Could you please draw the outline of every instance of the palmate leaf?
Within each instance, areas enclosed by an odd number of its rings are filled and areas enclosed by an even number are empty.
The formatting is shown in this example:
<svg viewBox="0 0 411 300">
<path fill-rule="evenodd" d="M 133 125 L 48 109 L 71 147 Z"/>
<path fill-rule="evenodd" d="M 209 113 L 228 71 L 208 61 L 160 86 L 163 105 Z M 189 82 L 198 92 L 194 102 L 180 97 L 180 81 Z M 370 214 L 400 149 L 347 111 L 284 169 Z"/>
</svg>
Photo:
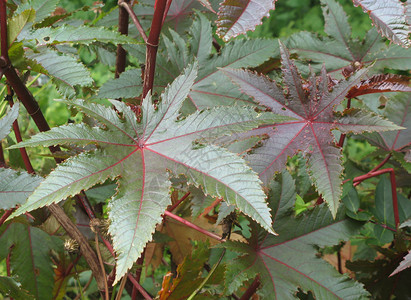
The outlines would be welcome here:
<svg viewBox="0 0 411 300">
<path fill-rule="evenodd" d="M 155 86 L 164 86 L 176 78 L 188 64 L 192 63 L 195 56 L 199 63 L 199 69 L 198 76 L 189 94 L 189 101 L 186 101 L 183 109 L 190 112 L 203 109 L 210 107 L 224 105 L 231 105 L 235 103 L 253 104 L 250 98 L 241 93 L 235 85 L 228 81 L 219 68 L 229 67 L 234 68 L 242 68 L 255 67 L 261 64 L 275 54 L 278 50 L 278 45 L 275 41 L 262 39 L 242 39 L 234 40 L 222 47 L 219 54 L 212 54 L 212 36 L 211 23 L 202 14 L 198 13 L 198 17 L 194 22 L 190 31 L 192 36 L 185 39 L 174 31 L 171 31 L 172 40 L 163 35 L 164 44 L 161 48 L 158 56 L 156 69 L 159 73 L 154 82 Z M 125 45 L 124 47 L 132 56 L 141 57 L 142 52 L 139 45 Z M 139 85 L 139 78 L 135 81 L 135 85 Z M 190 47 L 187 49 L 186 44 L 189 43 Z"/>
<path fill-rule="evenodd" d="M 262 17 L 269 17 L 269 11 L 274 9 L 276 0 L 226 0 L 220 4 L 217 22 L 217 33 L 226 43 L 229 39 L 245 33 L 250 30 L 254 30 L 256 26 L 262 24 Z"/>
<path fill-rule="evenodd" d="M 355 6 L 361 6 L 364 12 L 368 13 L 373 23 L 377 28 L 381 34 L 397 44 L 407 47 L 411 46 L 411 41 L 409 36 L 411 32 L 410 23 L 407 19 L 406 14 L 406 8 L 404 3 L 399 0 L 387 0 L 383 1 L 373 0 L 353 0 Z"/>
<path fill-rule="evenodd" d="M 48 132 L 39 134 L 18 146 L 32 146 L 40 143 L 44 146 L 58 144 L 98 144 L 98 149 L 91 153 L 83 153 L 59 165 L 40 185 L 30 197 L 12 216 L 16 216 L 30 210 L 56 202 L 106 180 L 108 178 L 117 179 L 118 190 L 109 203 L 110 232 L 113 237 L 113 244 L 118 256 L 116 282 L 124 275 L 137 259 L 154 232 L 156 224 L 162 221 L 161 215 L 170 203 L 169 190 L 170 184 L 168 172 L 185 175 L 190 183 L 202 186 L 205 193 L 217 197 L 222 197 L 255 220 L 270 232 L 274 233 L 269 212 L 258 176 L 247 166 L 242 158 L 216 146 L 202 144 L 199 139 L 236 133 L 252 129 L 263 123 L 272 123 L 288 119 L 269 113 L 258 113 L 251 107 L 225 107 L 195 113 L 178 121 L 179 111 L 196 77 L 196 66 L 190 66 L 164 92 L 156 111 L 148 96 L 142 103 L 142 122 L 138 124 L 134 112 L 124 103 L 112 100 L 116 110 L 99 105 L 86 103 L 80 100 L 63 102 L 72 105 L 102 124 L 102 128 L 90 128 L 85 125 L 72 125 L 54 128 Z"/>
<path fill-rule="evenodd" d="M 0 209 L 4 209 L 4 210 L 12 208 L 25 202 L 30 194 L 31 194 L 40 183 L 43 179 L 42 177 L 28 174 L 27 172 L 21 172 L 14 170 L 10 169 L 0 168 Z"/>
<path fill-rule="evenodd" d="M 361 224 L 345 217 L 344 212 L 340 211 L 335 220 L 324 205 L 318 206 L 312 210 L 297 217 L 293 216 L 293 208 L 296 198 L 295 183 L 289 172 L 283 172 L 279 181 L 272 183 L 269 198 L 274 224 L 280 235 L 275 237 L 266 234 L 255 223 L 251 223 L 251 235 L 247 243 L 230 241 L 220 245 L 239 254 L 238 258 L 228 263 L 226 272 L 227 294 L 234 292 L 238 287 L 242 286 L 244 281 L 260 275 L 261 287 L 259 291 L 264 299 L 294 299 L 297 291 L 297 286 L 305 292 L 311 291 L 316 299 L 366 299 L 368 294 L 359 283 L 349 279 L 348 275 L 341 275 L 336 270 L 317 255 L 317 249 L 338 244 L 340 241 L 347 240 L 360 229 Z"/>
<path fill-rule="evenodd" d="M 337 129 L 343 132 L 350 132 L 359 133 L 365 131 L 396 130 L 401 128 L 377 116 L 354 110 L 348 110 L 342 115 L 336 115 L 333 111 L 334 106 L 339 105 L 350 89 L 358 83 L 368 69 L 363 69 L 355 73 L 347 80 L 340 81 L 329 91 L 329 80 L 324 68 L 320 77 L 311 76 L 308 82 L 304 82 L 300 76 L 287 50 L 281 45 L 283 80 L 288 93 L 284 94 L 282 88 L 265 76 L 260 76 L 252 72 L 242 70 L 226 69 L 222 70 L 241 88 L 244 93 L 254 98 L 257 103 L 265 106 L 275 113 L 298 119 L 282 123 L 275 127 L 271 126 L 264 126 L 240 136 L 244 138 L 253 135 L 262 134 L 268 137 L 263 143 L 261 147 L 255 149 L 247 158 L 250 162 L 253 169 L 258 172 L 263 182 L 268 183 L 274 173 L 284 168 L 288 157 L 301 151 L 307 159 L 308 167 L 312 179 L 318 191 L 328 204 L 333 215 L 337 212 L 341 194 L 341 175 L 343 168 L 341 164 L 341 150 L 334 145 L 334 137 L 330 130 Z"/>
<path fill-rule="evenodd" d="M 36 299 L 52 299 L 53 295 L 54 279 L 55 274 L 53 268 L 54 265 L 51 259 L 51 249 L 57 252 L 63 252 L 62 240 L 56 237 L 50 236 L 40 229 L 19 223 L 13 223 L 8 226 L 7 231 L 4 231 L 0 237 L 0 257 L 5 258 L 11 250 L 11 257 L 10 262 L 12 275 L 17 277 L 23 289 L 28 291 Z"/>
<path fill-rule="evenodd" d="M 335 76 L 343 71 L 349 74 L 362 65 L 366 65 L 374 62 L 373 71 L 383 70 L 385 68 L 407 70 L 411 69 L 411 50 L 393 44 L 387 45 L 375 28 L 371 29 L 363 40 L 358 40 L 351 37 L 351 29 L 348 22 L 348 18 L 340 4 L 333 0 L 321 0 L 323 7 L 323 12 L 325 20 L 325 31 L 330 37 L 320 37 L 312 33 L 304 32 L 297 33 L 291 36 L 286 42 L 287 47 L 292 51 L 297 53 L 300 57 L 306 59 L 314 70 L 319 72 L 322 64 L 325 63 L 328 72 Z M 309 71 L 307 67 L 304 71 L 308 75 Z M 378 1 L 384 4 L 385 1 Z"/>
<path fill-rule="evenodd" d="M 4 139 L 10 132 L 13 122 L 18 118 L 19 114 L 19 104 L 20 103 L 16 102 L 6 115 L 0 119 L 0 140 Z"/>
</svg>

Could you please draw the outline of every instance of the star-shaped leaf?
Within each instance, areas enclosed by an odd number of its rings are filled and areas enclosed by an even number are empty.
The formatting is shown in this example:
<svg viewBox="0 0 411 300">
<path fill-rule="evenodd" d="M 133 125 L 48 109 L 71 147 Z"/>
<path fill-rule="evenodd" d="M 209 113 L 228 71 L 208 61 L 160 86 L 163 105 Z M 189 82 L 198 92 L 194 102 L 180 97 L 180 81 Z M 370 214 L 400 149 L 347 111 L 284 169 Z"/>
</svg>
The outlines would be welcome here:
<svg viewBox="0 0 411 300">
<path fill-rule="evenodd" d="M 306 157 L 311 177 L 317 189 L 329 206 L 334 217 L 337 211 L 341 193 L 341 174 L 343 169 L 341 151 L 334 143 L 334 137 L 330 130 L 337 129 L 343 132 L 349 132 L 360 133 L 364 131 L 378 131 L 399 129 L 401 128 L 383 119 L 376 115 L 359 110 L 346 110 L 342 115 L 334 113 L 333 108 L 340 103 L 351 88 L 356 85 L 368 69 L 359 70 L 348 79 L 335 84 L 330 82 L 324 67 L 320 77 L 312 75 L 307 82 L 301 78 L 294 64 L 290 59 L 288 51 L 280 45 L 282 61 L 283 80 L 287 93 L 283 92 L 282 88 L 268 78 L 245 70 L 223 69 L 224 73 L 228 75 L 244 92 L 275 113 L 295 118 L 296 120 L 286 122 L 275 127 L 271 126 L 263 126 L 242 136 L 265 135 L 269 138 L 264 141 L 262 147 L 255 149 L 253 153 L 247 157 L 255 171 L 258 172 L 263 182 L 268 183 L 275 172 L 284 168 L 287 158 L 301 151 Z"/>
<path fill-rule="evenodd" d="M 302 32 L 294 34 L 287 40 L 286 44 L 289 49 L 296 52 L 300 57 L 306 59 L 308 62 L 316 71 L 320 71 L 321 65 L 325 63 L 327 71 L 336 75 L 342 71 L 347 74 L 350 74 L 361 66 L 374 62 L 373 71 L 383 70 L 385 68 L 407 70 L 411 69 L 411 50 L 392 44 L 388 46 L 375 28 L 371 29 L 363 40 L 355 39 L 351 37 L 351 28 L 348 22 L 348 18 L 340 4 L 333 0 L 321 0 L 323 7 L 323 11 L 325 22 L 325 31 L 330 37 L 320 37 L 312 33 L 306 32 Z M 305 68 L 305 73 L 309 73 L 308 68 Z"/>
<path fill-rule="evenodd" d="M 269 198 L 274 223 L 279 233 L 277 237 L 268 235 L 255 224 L 251 223 L 251 236 L 246 243 L 229 241 L 221 245 L 232 251 L 239 253 L 239 257 L 228 264 L 226 273 L 227 293 L 229 294 L 237 290 L 245 280 L 252 279 L 260 274 L 261 287 L 259 291 L 264 299 L 294 299 L 293 295 L 297 292 L 297 286 L 306 292 L 311 291 L 316 299 L 367 299 L 368 294 L 359 283 L 349 279 L 348 276 L 339 274 L 336 270 L 317 255 L 317 249 L 338 244 L 340 241 L 349 239 L 361 227 L 360 223 L 348 219 L 344 216 L 344 212 L 340 211 L 335 220 L 324 205 L 319 206 L 308 212 L 301 214 L 297 217 L 293 216 L 293 208 L 296 197 L 295 184 L 293 179 L 289 173 L 283 172 L 279 181 L 272 183 Z"/>
<path fill-rule="evenodd" d="M 58 127 L 35 136 L 30 140 L 18 145 L 25 146 L 64 144 L 96 144 L 98 149 L 90 153 L 84 152 L 59 165 L 40 185 L 29 198 L 12 216 L 16 216 L 30 210 L 57 202 L 104 181 L 108 178 L 117 179 L 118 190 L 109 203 L 110 232 L 113 238 L 113 246 L 118 256 L 116 282 L 124 275 L 137 259 L 154 232 L 156 224 L 162 221 L 162 214 L 170 202 L 169 190 L 171 183 L 169 179 L 169 172 L 185 175 L 190 183 L 201 186 L 205 193 L 217 197 L 222 197 L 229 203 L 235 205 L 243 212 L 259 223 L 265 229 L 272 233 L 271 219 L 258 176 L 245 163 L 241 157 L 217 146 L 202 144 L 203 139 L 250 130 L 263 123 L 271 123 L 284 120 L 284 117 L 268 113 L 258 113 L 251 107 L 223 107 L 195 113 L 183 119 L 179 118 L 179 111 L 196 78 L 197 68 L 196 64 L 187 68 L 163 93 L 157 109 L 152 105 L 150 97 L 145 98 L 142 105 L 142 120 L 139 124 L 133 111 L 124 103 L 113 100 L 114 109 L 80 100 L 63 102 L 70 104 L 98 121 L 102 126 L 92 128 L 84 124 L 75 124 Z"/>
</svg>

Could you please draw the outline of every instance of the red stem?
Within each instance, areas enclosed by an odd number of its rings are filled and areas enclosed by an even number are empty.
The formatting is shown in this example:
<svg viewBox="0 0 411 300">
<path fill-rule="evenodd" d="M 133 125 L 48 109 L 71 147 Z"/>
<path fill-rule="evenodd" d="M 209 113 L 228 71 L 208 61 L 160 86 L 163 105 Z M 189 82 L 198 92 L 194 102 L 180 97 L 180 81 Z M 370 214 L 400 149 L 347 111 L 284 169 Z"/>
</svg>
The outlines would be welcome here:
<svg viewBox="0 0 411 300">
<path fill-rule="evenodd" d="M 161 32 L 163 16 L 164 16 L 165 10 L 167 4 L 167 0 L 157 0 L 156 3 L 150 33 L 147 41 L 146 60 L 144 76 L 143 93 L 143 98 L 152 90 L 154 82 L 156 59 L 160 33 Z"/>
<path fill-rule="evenodd" d="M 23 146 L 22 148 L 19 148 L 20 153 L 24 163 L 25 167 L 28 172 L 29 173 L 34 174 L 35 172 L 32 166 L 26 150 Z M 13 123 L 13 130 L 15 134 L 16 139 L 18 143 L 22 142 L 22 139 L 20 130 L 17 119 Z M 7 85 L 8 95 L 8 100 L 10 107 L 13 107 L 14 103 L 13 102 L 13 92 L 9 85 L 8 87 Z"/>
<path fill-rule="evenodd" d="M 365 175 L 359 176 L 353 179 L 354 185 L 355 186 L 359 185 L 361 182 L 367 179 L 378 176 L 379 175 L 387 173 L 390 173 L 391 189 L 392 193 L 392 197 L 394 214 L 395 224 L 397 228 L 400 222 L 399 219 L 398 205 L 398 201 L 396 189 L 395 173 L 393 169 L 394 168 L 388 168 L 386 169 L 378 170 L 373 172 L 371 171 Z"/>
<path fill-rule="evenodd" d="M 129 2 L 123 1 L 125 0 L 120 0 L 119 2 L 119 6 L 120 6 L 126 10 L 131 18 L 136 27 L 143 39 L 146 44 L 148 39 L 148 38 L 140 22 L 139 21 L 137 16 L 133 10 Z"/>
<path fill-rule="evenodd" d="M 8 44 L 7 23 L 7 13 L 6 0 L 0 0 L 0 23 L 1 27 L 0 31 L 1 35 L 1 57 L 7 62 L 9 62 L 8 49 Z"/>
<path fill-rule="evenodd" d="M 116 64 L 115 78 L 118 78 L 121 73 L 124 72 L 126 65 L 126 52 L 123 47 L 119 44 L 117 47 Z M 127 11 L 124 7 L 120 6 L 119 7 L 119 29 L 118 29 L 121 34 L 126 35 L 128 34 L 129 16 L 129 15 Z"/>
<path fill-rule="evenodd" d="M 181 202 L 183 202 L 190 194 L 190 192 L 187 192 L 186 194 L 181 197 L 181 199 L 180 199 L 173 205 L 169 208 L 167 209 L 170 213 L 171 212 L 181 204 Z"/>
<path fill-rule="evenodd" d="M 202 228 L 180 217 L 166 210 L 163 215 L 171 218 L 195 230 L 221 242 L 224 242 L 225 240 L 221 238 L 221 237 Z"/>
<path fill-rule="evenodd" d="M 13 213 L 14 209 L 9 209 L 8 211 L 7 209 L 1 217 L 0 220 L 0 226 L 2 226 L 6 219 Z"/>
<path fill-rule="evenodd" d="M 241 300 L 247 300 L 251 298 L 255 293 L 260 285 L 260 279 L 258 274 L 257 276 L 249 287 L 246 291 L 242 296 L 240 299 Z"/>
<path fill-rule="evenodd" d="M 172 0 L 167 0 L 167 3 L 164 14 L 163 13 L 162 25 L 164 25 L 165 20 L 167 16 L 168 12 L 172 2 Z"/>
</svg>

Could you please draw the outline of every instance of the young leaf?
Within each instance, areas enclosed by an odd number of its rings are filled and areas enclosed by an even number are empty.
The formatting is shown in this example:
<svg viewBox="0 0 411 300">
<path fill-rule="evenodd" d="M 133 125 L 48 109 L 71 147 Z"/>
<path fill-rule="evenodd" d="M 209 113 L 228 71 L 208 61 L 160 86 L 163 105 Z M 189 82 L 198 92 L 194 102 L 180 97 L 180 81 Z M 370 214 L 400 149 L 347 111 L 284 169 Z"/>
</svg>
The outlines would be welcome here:
<svg viewBox="0 0 411 300">
<path fill-rule="evenodd" d="M 42 177 L 28 174 L 27 172 L 21 172 L 10 169 L 0 168 L 0 209 L 4 209 L 4 210 L 12 208 L 25 202 L 30 194 L 31 194 L 40 183 L 43 179 Z"/>
<path fill-rule="evenodd" d="M 4 139 L 9 133 L 11 129 L 13 122 L 18 118 L 19 114 L 19 104 L 17 101 L 10 110 L 4 117 L 0 119 L 0 140 Z"/>
<path fill-rule="evenodd" d="M 307 60 L 315 71 L 319 72 L 322 64 L 324 63 L 328 72 L 336 76 L 342 71 L 347 76 L 363 65 L 365 65 L 375 62 L 373 66 L 373 70 L 377 71 L 385 68 L 407 70 L 411 69 L 411 51 L 393 44 L 387 45 L 375 28 L 371 29 L 363 40 L 355 39 L 351 37 L 351 29 L 349 25 L 347 16 L 339 3 L 333 0 L 321 0 L 323 7 L 323 12 L 325 20 L 325 32 L 331 37 L 320 37 L 312 33 L 306 32 L 302 32 L 294 34 L 287 40 L 286 44 L 289 49 L 296 52 L 299 56 Z M 307 66 L 304 73 L 309 73 Z"/>
<path fill-rule="evenodd" d="M 254 30 L 256 26 L 262 24 L 262 17 L 269 17 L 269 11 L 274 9 L 276 0 L 248 0 L 244 1 L 226 0 L 220 5 L 217 22 L 217 34 L 226 42 L 231 38 L 235 37 L 241 34 L 245 34 L 249 30 Z"/>
<path fill-rule="evenodd" d="M 400 272 L 410 267 L 411 267 L 411 249 L 406 256 L 405 255 L 402 261 L 401 261 L 399 265 L 390 275 L 391 276 L 395 275 Z"/>
<path fill-rule="evenodd" d="M 341 151 L 334 144 L 334 137 L 330 130 L 339 129 L 345 132 L 350 131 L 357 133 L 364 131 L 385 130 L 394 130 L 400 128 L 395 125 L 376 116 L 357 111 L 348 111 L 341 117 L 333 113 L 334 106 L 340 104 L 349 90 L 359 82 L 361 77 L 367 70 L 365 69 L 358 71 L 347 80 L 342 80 L 329 91 L 329 80 L 323 67 L 321 77 L 311 76 L 308 82 L 303 81 L 298 72 L 286 49 L 280 46 L 282 59 L 283 80 L 287 91 L 285 95 L 279 86 L 268 78 L 248 71 L 229 69 L 222 69 L 245 93 L 254 98 L 257 103 L 265 106 L 275 113 L 295 118 L 295 120 L 272 126 L 263 126 L 242 136 L 245 137 L 260 134 L 268 136 L 263 142 L 263 146 L 256 149 L 247 158 L 254 170 L 258 172 L 263 182 L 268 183 L 275 172 L 284 168 L 287 158 L 301 151 L 307 159 L 308 167 L 312 179 L 316 187 L 328 204 L 333 215 L 336 214 L 341 194 L 341 175 L 343 168 L 341 164 Z"/>
<path fill-rule="evenodd" d="M 276 229 L 280 229 L 278 238 L 264 233 L 255 223 L 251 223 L 252 233 L 247 243 L 230 241 L 221 245 L 232 251 L 239 253 L 239 257 L 228 264 L 226 273 L 227 293 L 230 294 L 242 286 L 244 281 L 260 275 L 261 284 L 260 293 L 264 299 L 290 299 L 297 292 L 296 281 L 301 289 L 306 292 L 311 291 L 316 299 L 366 299 L 368 294 L 361 285 L 344 275 L 339 274 L 336 270 L 317 255 L 317 249 L 338 244 L 340 241 L 349 239 L 361 227 L 360 223 L 344 218 L 344 212 L 340 211 L 335 220 L 324 205 L 318 206 L 312 210 L 297 217 L 293 216 L 293 208 L 296 197 L 294 181 L 289 173 L 283 171 L 281 183 L 273 182 L 269 200 Z"/>
<path fill-rule="evenodd" d="M 138 124 L 134 112 L 124 103 L 112 100 L 116 110 L 78 100 L 73 102 L 65 101 L 101 123 L 103 127 L 91 128 L 85 125 L 74 125 L 59 127 L 33 137 L 32 139 L 19 144 L 19 146 L 64 144 L 65 143 L 85 144 L 90 143 L 98 145 L 98 149 L 91 153 L 83 153 L 59 165 L 12 216 L 16 216 L 30 210 L 62 200 L 109 178 L 117 180 L 118 190 L 109 203 L 110 232 L 113 237 L 113 245 L 118 255 L 116 282 L 124 275 L 137 259 L 154 232 L 156 224 L 162 221 L 161 215 L 170 203 L 169 190 L 170 184 L 168 170 L 177 175 L 182 174 L 186 176 L 189 182 L 197 186 L 201 185 L 205 193 L 217 197 L 223 197 L 229 203 L 234 205 L 259 223 L 272 234 L 270 215 L 258 177 L 245 163 L 242 158 L 216 146 L 202 144 L 199 140 L 227 134 L 233 134 L 254 128 L 263 123 L 271 123 L 288 119 L 268 113 L 257 113 L 252 107 L 223 107 L 196 113 L 178 121 L 179 111 L 196 77 L 196 66 L 190 66 L 164 92 L 156 111 L 149 96 L 144 100 L 142 106 L 142 122 Z"/>
<path fill-rule="evenodd" d="M 399 0 L 387 0 L 383 1 L 373 0 L 353 0 L 355 6 L 361 6 L 364 12 L 368 13 L 371 19 L 381 34 L 397 44 L 408 48 L 411 44 L 409 37 L 411 31 L 409 22 L 407 22 L 406 15 L 406 9 L 404 3 Z"/>
<path fill-rule="evenodd" d="M 410 77 L 403 76 L 399 75 L 389 74 L 382 74 L 378 75 L 375 75 L 366 80 L 361 81 L 357 86 L 353 87 L 347 95 L 347 98 L 352 98 L 357 97 L 363 95 L 374 93 L 391 92 L 411 92 Z"/>
<path fill-rule="evenodd" d="M 50 236 L 40 229 L 18 223 L 12 223 L 0 237 L 0 257 L 6 257 L 11 247 L 11 272 L 13 276 L 18 276 L 22 288 L 26 290 L 37 299 L 51 300 L 53 295 L 52 293 L 54 285 L 54 276 L 53 263 L 50 258 L 50 253 L 51 249 L 57 252 L 62 251 L 62 241 L 58 238 Z"/>
</svg>

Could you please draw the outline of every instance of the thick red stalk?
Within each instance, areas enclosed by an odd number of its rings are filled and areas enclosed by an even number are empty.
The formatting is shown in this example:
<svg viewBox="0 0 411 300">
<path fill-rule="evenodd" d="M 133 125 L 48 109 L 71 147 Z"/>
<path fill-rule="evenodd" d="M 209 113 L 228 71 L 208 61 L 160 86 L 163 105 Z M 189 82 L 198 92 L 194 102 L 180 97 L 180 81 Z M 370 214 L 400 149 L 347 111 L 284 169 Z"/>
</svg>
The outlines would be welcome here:
<svg viewBox="0 0 411 300">
<path fill-rule="evenodd" d="M 180 198 L 177 202 L 167 209 L 170 213 L 171 212 L 178 207 L 181 203 L 182 202 L 190 195 L 190 192 L 188 192 Z"/>
<path fill-rule="evenodd" d="M 242 296 L 240 299 L 241 300 L 246 300 L 251 299 L 251 298 L 255 293 L 260 285 L 260 279 L 258 274 L 257 276 L 249 287 L 246 291 Z"/>
<path fill-rule="evenodd" d="M 165 10 L 167 4 L 167 0 L 157 0 L 156 3 L 152 22 L 149 36 L 147 41 L 146 54 L 146 59 L 144 76 L 143 91 L 143 98 L 152 90 L 154 82 L 156 59 L 160 33 L 162 26 L 162 22 Z"/>
<path fill-rule="evenodd" d="M 221 242 L 224 242 L 225 240 L 221 238 L 221 237 L 202 228 L 170 212 L 166 210 L 163 215 L 171 218 L 195 230 Z"/>
<path fill-rule="evenodd" d="M 130 16 L 137 29 L 145 42 L 147 42 L 148 38 L 143 28 L 131 6 L 129 2 L 122 0 L 119 1 L 119 6 L 120 6 L 126 10 Z"/>
<path fill-rule="evenodd" d="M 122 72 L 124 72 L 126 65 L 126 52 L 123 47 L 119 44 L 117 47 L 116 64 L 115 78 L 118 78 Z M 120 33 L 126 35 L 128 34 L 129 16 L 128 12 L 127 11 L 124 7 L 120 6 L 119 7 L 119 29 L 118 29 Z M 122 2 L 129 2 L 126 0 Z"/>
<path fill-rule="evenodd" d="M 28 172 L 29 173 L 34 174 L 35 172 L 32 166 L 26 150 L 24 147 L 23 148 L 19 148 L 20 153 L 24 163 L 25 167 Z M 20 130 L 17 119 L 13 123 L 13 130 L 15 134 L 16 140 L 18 143 L 22 142 L 22 139 Z M 8 94 L 8 101 L 11 108 L 14 105 L 12 96 L 13 92 L 9 86 L 7 86 Z"/>
<path fill-rule="evenodd" d="M 9 216 L 13 213 L 14 209 L 9 209 L 8 211 L 7 209 L 1 217 L 0 220 L 0 226 L 4 225 L 3 224 Z"/>
<path fill-rule="evenodd" d="M 0 0 L 0 23 L 1 27 L 0 31 L 1 35 L 1 57 L 7 62 L 9 62 L 8 49 L 8 44 L 7 23 L 7 13 L 6 0 Z M 0 66 L 3 67 L 5 66 Z"/>
</svg>

